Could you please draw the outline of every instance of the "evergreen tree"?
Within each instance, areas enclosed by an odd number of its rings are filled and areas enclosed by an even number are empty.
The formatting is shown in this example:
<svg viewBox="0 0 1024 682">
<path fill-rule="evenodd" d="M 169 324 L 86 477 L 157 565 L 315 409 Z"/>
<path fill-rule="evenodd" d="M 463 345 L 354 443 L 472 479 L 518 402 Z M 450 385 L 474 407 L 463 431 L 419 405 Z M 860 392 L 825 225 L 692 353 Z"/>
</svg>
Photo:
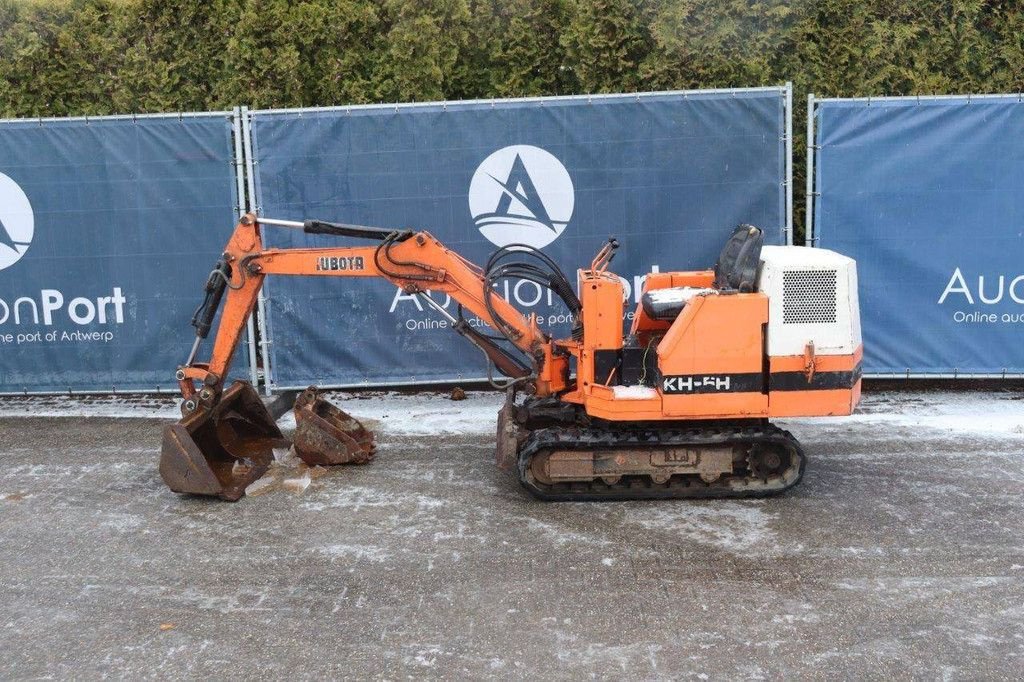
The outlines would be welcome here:
<svg viewBox="0 0 1024 682">
<path fill-rule="evenodd" d="M 737 87 L 795 82 L 795 121 L 803 120 L 806 92 L 827 96 L 1024 91 L 1024 7 L 1016 0 L 737 0 L 204 0 L 0 0 L 0 116 L 14 117 L 221 109 L 243 104 L 255 107 L 324 105 L 381 101 L 407 101 L 714 87 Z M 803 125 L 796 125 L 795 185 L 803 186 Z M 797 221 L 802 220 L 802 192 L 796 191 Z"/>
<path fill-rule="evenodd" d="M 378 99 L 391 102 L 435 100 L 444 99 L 446 92 L 453 88 L 452 75 L 460 53 L 469 42 L 469 11 L 465 0 L 422 0 L 418 3 L 404 0 L 384 0 L 384 7 L 391 25 L 383 42 L 384 48 L 375 75 Z"/>
<path fill-rule="evenodd" d="M 572 71 L 584 92 L 596 92 L 635 91 L 643 88 L 640 65 L 654 47 L 654 39 L 650 32 L 651 4 L 648 0 L 575 0 L 571 7 L 572 16 L 561 38 L 561 42 L 566 51 L 566 65 Z"/>
</svg>

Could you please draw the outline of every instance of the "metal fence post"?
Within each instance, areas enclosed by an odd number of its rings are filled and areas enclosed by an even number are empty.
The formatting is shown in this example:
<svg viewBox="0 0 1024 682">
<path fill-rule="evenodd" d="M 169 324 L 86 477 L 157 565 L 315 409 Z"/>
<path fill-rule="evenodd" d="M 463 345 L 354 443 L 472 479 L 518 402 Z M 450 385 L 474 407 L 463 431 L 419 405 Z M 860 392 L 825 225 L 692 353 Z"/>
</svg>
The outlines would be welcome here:
<svg viewBox="0 0 1024 682">
<path fill-rule="evenodd" d="M 236 181 L 237 210 L 240 217 L 244 215 L 246 211 L 243 148 L 242 141 L 241 111 L 239 107 L 234 107 L 232 113 L 232 132 L 234 147 L 234 158 L 233 163 L 235 167 Z M 247 344 L 251 382 L 254 387 L 258 385 L 258 366 L 254 317 L 251 313 L 246 322 Z"/>
<path fill-rule="evenodd" d="M 814 212 L 815 194 L 814 190 L 815 154 L 816 148 L 814 135 L 815 135 L 814 115 L 815 97 L 814 93 L 809 93 L 807 102 L 807 139 L 806 190 L 805 246 L 816 246 L 817 240 L 814 230 Z"/>
<path fill-rule="evenodd" d="M 260 338 L 260 353 L 263 365 L 264 387 L 264 395 L 272 395 L 273 380 L 271 364 L 269 354 L 270 338 L 266 302 L 267 281 L 265 279 L 263 286 L 259 291 L 257 303 L 257 310 Z M 247 106 L 242 106 L 241 111 L 243 138 L 243 144 L 246 163 L 246 170 L 248 193 L 248 210 L 259 215 L 260 209 L 256 201 L 255 182 L 255 162 L 253 155 L 251 116 Z"/>
<path fill-rule="evenodd" d="M 786 81 L 785 86 L 785 162 L 786 184 L 786 209 L 785 216 L 786 224 L 785 228 L 787 245 L 792 245 L 794 238 L 793 213 L 793 109 L 792 105 L 793 87 L 791 81 Z"/>
</svg>

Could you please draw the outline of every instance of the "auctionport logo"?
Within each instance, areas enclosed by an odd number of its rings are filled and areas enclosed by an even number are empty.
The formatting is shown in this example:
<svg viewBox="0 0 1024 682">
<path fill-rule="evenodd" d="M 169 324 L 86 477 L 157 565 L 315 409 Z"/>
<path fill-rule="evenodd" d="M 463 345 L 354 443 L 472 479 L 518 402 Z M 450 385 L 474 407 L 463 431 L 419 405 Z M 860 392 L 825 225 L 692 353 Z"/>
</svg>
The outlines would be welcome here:
<svg viewBox="0 0 1024 682">
<path fill-rule="evenodd" d="M 524 244 L 540 249 L 551 243 L 566 229 L 574 210 L 574 187 L 569 174 L 562 163 L 546 150 L 531 145 L 515 145 L 499 149 L 484 159 L 475 172 L 471 181 L 468 195 L 469 207 L 477 227 L 488 240 L 500 247 L 516 244 Z"/>
<path fill-rule="evenodd" d="M 7 175 L 0 173 L 0 271 L 15 264 L 27 251 L 33 238 L 34 228 L 34 215 L 28 198 L 22 189 Z"/>
</svg>

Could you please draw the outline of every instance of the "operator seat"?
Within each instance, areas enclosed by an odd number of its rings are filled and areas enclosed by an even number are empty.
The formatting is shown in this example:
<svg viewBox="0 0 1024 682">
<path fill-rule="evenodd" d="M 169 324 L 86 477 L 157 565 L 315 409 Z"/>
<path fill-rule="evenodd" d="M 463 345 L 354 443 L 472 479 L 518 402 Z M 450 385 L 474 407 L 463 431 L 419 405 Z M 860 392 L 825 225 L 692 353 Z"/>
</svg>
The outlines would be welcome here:
<svg viewBox="0 0 1024 682">
<path fill-rule="evenodd" d="M 714 279 L 712 287 L 675 287 L 651 290 L 642 294 L 641 303 L 644 311 L 651 319 L 669 321 L 674 320 L 692 298 L 699 295 L 716 295 L 722 293 L 749 293 L 755 291 L 758 265 L 763 242 L 763 230 L 748 224 L 742 224 L 735 228 L 722 251 L 714 267 Z"/>
</svg>

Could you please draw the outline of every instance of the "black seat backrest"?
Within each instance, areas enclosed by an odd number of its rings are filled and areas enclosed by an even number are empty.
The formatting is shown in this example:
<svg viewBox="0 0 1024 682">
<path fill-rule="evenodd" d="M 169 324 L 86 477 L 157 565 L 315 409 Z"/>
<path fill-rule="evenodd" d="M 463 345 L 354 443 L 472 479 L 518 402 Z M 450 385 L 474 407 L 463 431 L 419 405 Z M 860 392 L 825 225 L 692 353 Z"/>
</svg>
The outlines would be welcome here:
<svg viewBox="0 0 1024 682">
<path fill-rule="evenodd" d="M 742 224 L 735 229 L 724 247 L 714 268 L 714 285 L 716 289 L 727 291 L 731 290 L 746 293 L 753 292 L 755 288 L 759 258 L 763 244 L 763 231 L 756 227 L 748 224 Z"/>
</svg>

